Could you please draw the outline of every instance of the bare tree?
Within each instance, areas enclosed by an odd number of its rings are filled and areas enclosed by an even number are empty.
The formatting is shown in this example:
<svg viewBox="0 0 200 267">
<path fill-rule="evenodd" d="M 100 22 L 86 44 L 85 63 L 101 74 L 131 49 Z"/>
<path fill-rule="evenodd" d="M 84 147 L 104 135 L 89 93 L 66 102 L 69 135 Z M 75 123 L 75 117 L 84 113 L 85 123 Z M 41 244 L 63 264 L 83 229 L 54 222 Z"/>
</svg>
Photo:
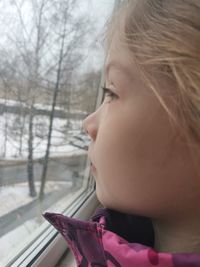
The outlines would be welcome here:
<svg viewBox="0 0 200 267">
<path fill-rule="evenodd" d="M 37 193 L 36 192 L 34 181 L 34 161 L 33 150 L 34 136 L 33 132 L 34 110 L 34 106 L 35 102 L 38 92 L 39 76 L 40 60 L 40 52 L 42 48 L 42 38 L 41 29 L 42 25 L 43 11 L 45 4 L 45 0 L 40 1 L 40 3 L 31 1 L 30 3 L 33 11 L 33 25 L 31 31 L 33 35 L 35 32 L 35 37 L 32 42 L 32 47 L 29 47 L 28 42 L 30 38 L 30 32 L 28 31 L 27 26 L 24 20 L 23 15 L 23 7 L 24 1 L 20 1 L 14 0 L 13 2 L 16 7 L 17 13 L 19 17 L 20 25 L 22 32 L 22 36 L 19 42 L 23 41 L 23 47 L 21 50 L 21 54 L 23 62 L 26 67 L 28 71 L 29 78 L 27 83 L 28 87 L 28 97 L 27 102 L 29 107 L 28 122 L 28 149 L 27 168 L 29 191 L 30 196 L 35 197 Z M 35 3 L 38 4 L 36 9 L 35 7 Z"/>
<path fill-rule="evenodd" d="M 72 112 L 75 101 L 71 95 L 74 90 L 72 81 L 74 76 L 74 70 L 82 63 L 83 55 L 82 49 L 86 38 L 91 35 L 92 23 L 88 23 L 89 18 L 82 13 L 79 8 L 79 0 L 12 0 L 8 2 L 3 0 L 6 4 L 11 6 L 15 13 L 10 19 L 6 33 L 7 42 L 3 48 L 7 56 L 8 65 L 9 72 L 13 74 L 11 78 L 7 80 L 8 86 L 12 92 L 12 96 L 21 106 L 17 116 L 20 118 L 13 127 L 15 126 L 19 143 L 19 154 L 22 154 L 22 149 L 26 140 L 28 149 L 27 164 L 27 170 L 29 189 L 29 194 L 34 197 L 36 193 L 34 181 L 34 152 L 39 138 L 41 140 L 46 137 L 47 144 L 45 154 L 43 161 L 43 170 L 41 180 L 41 186 L 39 195 L 40 199 L 43 199 L 52 137 L 53 126 L 58 97 L 61 93 L 65 93 L 66 100 L 63 101 L 67 114 Z M 49 122 L 48 129 L 45 128 L 45 133 L 36 135 L 36 130 L 39 125 L 37 119 L 36 107 L 37 103 L 43 102 L 42 95 L 44 91 L 44 98 L 50 100 L 51 109 L 49 112 Z M 44 125 L 46 121 L 44 118 Z"/>
<path fill-rule="evenodd" d="M 11 31 L 11 32 L 7 37 L 10 42 L 10 46 L 17 54 L 17 65 L 15 70 L 17 73 L 15 88 L 15 92 L 17 88 L 17 84 L 21 84 L 23 80 L 26 87 L 26 93 L 24 97 L 24 103 L 26 103 L 28 113 L 24 116 L 23 117 L 21 125 L 20 146 L 20 154 L 21 152 L 22 138 L 24 130 L 24 126 L 27 114 L 28 121 L 28 138 L 27 142 L 28 146 L 27 169 L 28 180 L 29 188 L 29 193 L 32 197 L 36 196 L 36 191 L 34 181 L 34 154 L 33 156 L 34 148 L 34 124 L 35 110 L 34 106 L 36 102 L 37 98 L 40 93 L 39 91 L 40 79 L 40 62 L 41 52 L 43 48 L 44 44 L 44 36 L 42 31 L 43 27 L 43 19 L 44 11 L 46 4 L 50 2 L 48 0 L 28 1 L 29 5 L 25 7 L 32 10 L 32 15 L 30 20 L 25 21 L 24 15 L 25 13 L 24 6 L 27 2 L 20 0 L 14 0 L 10 3 L 15 7 L 15 11 L 18 19 L 18 31 L 16 32 Z M 20 97 L 19 90 L 17 90 L 17 100 L 19 101 Z M 11 66 L 11 69 L 16 67 L 15 66 Z M 19 32 L 21 33 L 19 36 Z"/>
<path fill-rule="evenodd" d="M 59 25 L 59 29 L 57 33 L 59 43 L 58 50 L 57 59 L 56 80 L 52 102 L 52 107 L 50 116 L 49 125 L 47 144 L 44 160 L 43 170 L 41 180 L 40 194 L 38 195 L 41 201 L 44 197 L 44 191 L 47 174 L 48 162 L 50 150 L 53 124 L 55 108 L 57 101 L 58 94 L 62 87 L 69 87 L 71 80 L 71 76 L 75 67 L 80 63 L 81 56 L 78 50 L 81 43 L 82 45 L 87 32 L 89 31 L 88 25 L 88 20 L 84 17 L 73 18 L 73 13 L 75 9 L 77 4 L 77 0 L 64 0 L 62 1 L 55 1 L 55 7 L 57 10 L 57 14 L 60 14 L 59 18 L 55 16 L 55 24 Z M 71 105 L 68 101 L 68 107 Z M 68 108 L 68 112 L 70 112 L 70 108 Z M 69 93 L 70 96 L 70 90 Z"/>
</svg>

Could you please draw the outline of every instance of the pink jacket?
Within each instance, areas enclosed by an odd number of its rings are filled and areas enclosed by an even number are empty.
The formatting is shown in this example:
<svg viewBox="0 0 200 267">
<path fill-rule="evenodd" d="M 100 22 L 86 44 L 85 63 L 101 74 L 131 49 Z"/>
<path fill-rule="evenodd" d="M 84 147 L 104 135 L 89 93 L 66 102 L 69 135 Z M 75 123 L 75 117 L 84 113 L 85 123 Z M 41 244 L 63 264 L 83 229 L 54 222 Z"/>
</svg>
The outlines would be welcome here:
<svg viewBox="0 0 200 267">
<path fill-rule="evenodd" d="M 64 215 L 52 213 L 45 213 L 44 216 L 63 236 L 66 240 L 75 257 L 78 267 L 153 267 L 200 267 L 200 253 L 158 253 L 152 248 L 154 243 L 154 234 L 152 224 L 150 219 L 143 217 L 126 215 L 109 209 L 99 209 L 89 222 L 82 221 L 64 216 Z"/>
</svg>

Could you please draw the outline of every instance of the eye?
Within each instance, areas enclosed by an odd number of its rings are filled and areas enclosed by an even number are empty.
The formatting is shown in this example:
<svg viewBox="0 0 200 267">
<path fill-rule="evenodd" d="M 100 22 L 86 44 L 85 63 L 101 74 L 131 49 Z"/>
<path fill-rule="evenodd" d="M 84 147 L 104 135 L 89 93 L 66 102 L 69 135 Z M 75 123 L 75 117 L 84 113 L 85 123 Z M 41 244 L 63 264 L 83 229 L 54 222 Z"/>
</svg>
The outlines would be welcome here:
<svg viewBox="0 0 200 267">
<path fill-rule="evenodd" d="M 103 93 L 103 97 L 104 95 L 103 100 L 104 101 L 106 99 L 110 100 L 107 102 L 109 103 L 114 100 L 118 99 L 118 97 L 111 89 L 104 87 L 102 87 Z"/>
</svg>

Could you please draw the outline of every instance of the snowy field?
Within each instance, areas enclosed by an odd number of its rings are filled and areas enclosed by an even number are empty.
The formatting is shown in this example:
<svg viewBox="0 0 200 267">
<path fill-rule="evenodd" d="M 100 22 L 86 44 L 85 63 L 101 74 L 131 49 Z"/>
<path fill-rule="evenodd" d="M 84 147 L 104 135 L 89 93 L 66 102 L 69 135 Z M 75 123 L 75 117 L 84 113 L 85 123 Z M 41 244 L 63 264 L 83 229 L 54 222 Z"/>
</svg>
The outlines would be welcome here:
<svg viewBox="0 0 200 267">
<path fill-rule="evenodd" d="M 11 186 L 7 186 L 3 187 L 0 188 L 0 203 L 4 203 L 0 208 L 0 217 L 18 208 L 19 207 L 29 203 L 33 201 L 36 197 L 34 198 L 30 197 L 27 192 L 28 192 L 27 187 L 27 183 L 18 183 L 20 184 L 15 184 Z M 47 181 L 45 185 L 45 192 L 46 194 L 50 192 L 62 189 L 63 186 L 67 186 L 70 188 L 72 185 L 72 181 L 58 182 L 51 181 Z M 40 187 L 40 183 L 39 182 L 35 182 L 36 191 L 39 192 Z"/>
<path fill-rule="evenodd" d="M 28 117 L 25 118 L 22 141 L 20 146 L 21 131 L 22 119 L 18 115 L 12 114 L 5 114 L 0 116 L 0 159 L 13 160 L 19 160 L 26 159 L 28 154 Z M 53 156 L 60 156 L 64 155 L 69 154 L 79 153 L 78 149 L 74 146 L 70 145 L 70 141 L 76 136 L 81 136 L 82 121 L 75 120 L 71 120 L 55 118 L 53 124 L 53 126 L 50 155 Z M 34 127 L 33 131 L 34 133 L 33 150 L 34 148 L 33 155 L 34 159 L 43 157 L 46 149 L 49 120 L 47 116 L 35 116 L 34 121 Z M 86 140 L 85 136 L 82 137 Z M 68 124 L 70 124 L 70 129 L 68 125 Z"/>
<path fill-rule="evenodd" d="M 13 100 L 7 99 L 7 100 L 0 98 L 0 104 L 6 104 L 6 106 L 15 106 L 24 107 L 28 107 L 28 106 L 25 102 L 21 102 Z M 34 108 L 42 110 L 51 110 L 52 108 L 52 106 L 50 105 L 46 105 L 38 103 L 37 102 L 34 106 Z M 73 110 L 70 112 L 75 113 L 79 113 L 84 114 L 82 113 L 86 114 L 87 113 L 79 110 Z M 64 108 L 56 106 L 55 109 L 56 110 L 60 110 L 67 111 Z"/>
<path fill-rule="evenodd" d="M 26 161 L 28 154 L 28 116 L 25 117 L 23 122 L 23 118 L 16 114 L 3 113 L 5 114 L 0 115 L 0 160 L 6 161 L 9 163 L 11 161 Z M 55 118 L 53 125 L 52 137 L 50 153 L 50 157 L 61 156 L 68 156 L 73 155 L 86 154 L 85 150 L 79 148 L 82 146 L 86 146 L 89 140 L 81 133 L 82 123 L 83 122 L 79 121 Z M 27 221 L 22 225 L 0 237 L 0 253 L 1 257 L 0 262 L 0 266 L 5 267 L 5 263 L 6 259 L 9 255 L 14 256 L 16 251 L 20 250 L 32 237 L 36 235 L 40 226 L 44 224 L 44 221 L 40 213 L 38 217 Z M 28 183 L 21 183 L 0 187 L 0 218 L 16 209 L 33 201 L 35 199 L 28 196 Z M 46 148 L 49 120 L 47 116 L 35 116 L 34 119 L 33 135 L 34 133 L 33 152 L 34 159 L 44 157 Z M 45 192 L 47 193 L 61 189 L 63 186 L 63 182 L 52 182 L 48 181 L 45 186 Z M 77 193 L 73 193 L 72 197 L 68 196 L 63 202 L 63 200 L 55 204 L 51 209 L 57 211 L 55 212 L 62 211 L 67 204 Z M 69 181 L 64 183 L 65 187 L 71 188 L 73 182 Z M 39 190 L 40 182 L 35 182 L 37 193 Z M 16 105 L 15 101 L 11 101 L 8 105 Z M 22 127 L 23 124 L 23 136 L 20 137 Z M 76 145 L 71 145 L 71 143 L 78 144 L 78 148 Z M 4 103 L 1 99 L 0 103 Z M 41 108 L 38 104 L 37 108 Z M 22 141 L 20 146 L 20 138 Z"/>
</svg>

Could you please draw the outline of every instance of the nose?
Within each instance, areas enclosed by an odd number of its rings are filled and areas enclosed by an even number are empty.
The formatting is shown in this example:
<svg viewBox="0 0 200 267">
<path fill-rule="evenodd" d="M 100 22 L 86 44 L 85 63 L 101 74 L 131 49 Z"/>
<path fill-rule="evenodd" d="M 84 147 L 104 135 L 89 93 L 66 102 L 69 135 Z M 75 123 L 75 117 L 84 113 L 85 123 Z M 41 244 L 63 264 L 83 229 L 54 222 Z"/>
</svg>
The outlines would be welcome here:
<svg viewBox="0 0 200 267">
<path fill-rule="evenodd" d="M 90 136 L 93 141 L 97 140 L 96 139 L 97 133 L 97 123 L 96 112 L 95 112 L 91 114 L 87 117 L 86 118 L 83 122 L 83 128 L 86 133 Z"/>
</svg>

